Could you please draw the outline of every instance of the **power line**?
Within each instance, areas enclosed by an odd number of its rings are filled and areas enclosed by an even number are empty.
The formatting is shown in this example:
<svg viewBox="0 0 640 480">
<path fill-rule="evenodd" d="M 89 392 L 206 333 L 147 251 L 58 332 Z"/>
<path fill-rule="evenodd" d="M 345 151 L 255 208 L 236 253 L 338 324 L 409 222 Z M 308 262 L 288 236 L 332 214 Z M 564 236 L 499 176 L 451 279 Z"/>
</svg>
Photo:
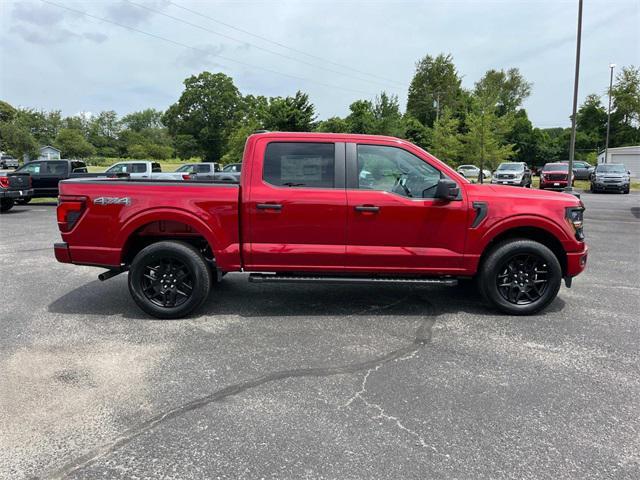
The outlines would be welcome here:
<svg viewBox="0 0 640 480">
<path fill-rule="evenodd" d="M 341 90 L 373 96 L 374 94 L 360 90 L 325 83 L 315 80 L 290 74 L 245 62 L 213 53 L 204 49 L 185 44 L 156 34 L 144 31 L 128 25 L 123 24 L 101 17 L 96 16 L 83 11 L 72 8 L 47 0 L 40 0 L 41 2 L 63 9 L 91 18 L 111 24 L 175 45 L 202 53 L 206 55 L 212 55 L 218 58 L 252 68 L 256 68 L 271 73 L 303 81 L 317 84 L 328 88 Z"/>
<path fill-rule="evenodd" d="M 261 46 L 208 28 L 181 18 L 177 17 L 139 3 L 129 0 L 124 0 L 128 3 L 137 7 L 187 25 L 239 43 L 248 45 L 259 50 L 309 66 L 362 81 L 368 82 L 384 86 L 388 84 L 377 81 L 359 77 L 327 67 L 293 57 Z"/>
<path fill-rule="evenodd" d="M 221 21 L 202 13 L 175 3 L 169 0 L 167 3 L 181 9 L 214 22 L 253 37 L 289 50 L 296 53 L 328 63 L 332 64 L 341 68 L 382 80 L 388 83 L 403 87 L 407 86 L 404 83 L 393 80 L 348 66 L 292 47 L 282 43 L 254 33 L 249 31 Z"/>
</svg>

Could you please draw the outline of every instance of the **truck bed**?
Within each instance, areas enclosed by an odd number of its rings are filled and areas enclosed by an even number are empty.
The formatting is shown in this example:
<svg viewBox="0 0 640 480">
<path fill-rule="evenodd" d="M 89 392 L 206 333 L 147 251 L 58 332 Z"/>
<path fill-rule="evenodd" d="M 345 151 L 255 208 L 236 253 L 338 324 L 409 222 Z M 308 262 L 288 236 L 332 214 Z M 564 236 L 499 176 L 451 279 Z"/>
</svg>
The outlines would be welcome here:
<svg viewBox="0 0 640 480">
<path fill-rule="evenodd" d="M 123 251 L 132 237 L 137 239 L 170 233 L 178 237 L 204 237 L 214 247 L 217 261 L 230 266 L 239 266 L 239 186 L 228 182 L 156 180 L 144 179 L 77 178 L 60 182 L 60 197 L 75 197 L 84 204 L 84 209 L 69 231 L 62 233 L 63 240 L 70 245 L 68 250 L 71 260 L 75 263 L 112 267 L 116 267 L 124 263 Z"/>
</svg>

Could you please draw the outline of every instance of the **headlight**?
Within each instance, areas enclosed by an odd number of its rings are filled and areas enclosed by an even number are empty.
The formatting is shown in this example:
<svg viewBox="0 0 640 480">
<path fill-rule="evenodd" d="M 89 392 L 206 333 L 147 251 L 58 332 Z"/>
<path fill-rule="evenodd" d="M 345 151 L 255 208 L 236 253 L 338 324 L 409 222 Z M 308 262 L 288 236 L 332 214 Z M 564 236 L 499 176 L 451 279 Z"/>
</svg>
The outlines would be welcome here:
<svg viewBox="0 0 640 480">
<path fill-rule="evenodd" d="M 576 239 L 580 241 L 584 241 L 583 224 L 583 220 L 584 206 L 578 207 L 568 207 L 566 210 L 566 215 L 567 221 L 571 224 L 574 229 Z"/>
</svg>

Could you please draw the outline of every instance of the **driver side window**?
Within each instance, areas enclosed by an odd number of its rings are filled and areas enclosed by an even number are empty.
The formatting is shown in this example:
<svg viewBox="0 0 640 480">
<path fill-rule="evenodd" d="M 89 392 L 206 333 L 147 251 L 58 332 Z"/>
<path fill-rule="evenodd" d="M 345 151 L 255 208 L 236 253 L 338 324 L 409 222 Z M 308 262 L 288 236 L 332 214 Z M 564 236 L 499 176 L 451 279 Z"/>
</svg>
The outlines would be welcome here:
<svg viewBox="0 0 640 480">
<path fill-rule="evenodd" d="M 358 178 L 358 189 L 385 191 L 411 198 L 434 198 L 437 185 L 442 176 L 441 172 L 421 159 L 401 148 L 377 145 L 357 145 Z"/>
</svg>

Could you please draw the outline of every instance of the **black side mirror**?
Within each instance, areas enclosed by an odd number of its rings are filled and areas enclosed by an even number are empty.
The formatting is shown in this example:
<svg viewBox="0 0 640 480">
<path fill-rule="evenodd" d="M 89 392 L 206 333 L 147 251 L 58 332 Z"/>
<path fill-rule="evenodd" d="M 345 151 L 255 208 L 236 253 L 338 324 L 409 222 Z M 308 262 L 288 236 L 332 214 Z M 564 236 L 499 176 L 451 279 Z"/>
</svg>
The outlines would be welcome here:
<svg viewBox="0 0 640 480">
<path fill-rule="evenodd" d="M 457 184 L 452 180 L 448 178 L 443 178 L 439 180 L 437 185 L 435 194 L 435 198 L 444 200 L 449 201 L 457 199 L 459 195 L 460 190 Z"/>
</svg>

